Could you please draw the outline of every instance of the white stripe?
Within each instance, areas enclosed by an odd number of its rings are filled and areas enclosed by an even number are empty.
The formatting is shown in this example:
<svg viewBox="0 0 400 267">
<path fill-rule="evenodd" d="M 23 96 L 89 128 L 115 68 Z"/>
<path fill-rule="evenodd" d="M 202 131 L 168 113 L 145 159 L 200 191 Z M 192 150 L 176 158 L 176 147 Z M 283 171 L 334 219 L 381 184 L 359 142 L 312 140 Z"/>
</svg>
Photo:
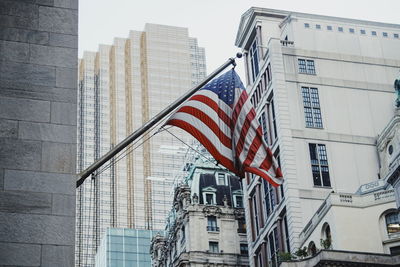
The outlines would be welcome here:
<svg viewBox="0 0 400 267">
<path fill-rule="evenodd" d="M 230 160 L 234 162 L 231 148 L 229 148 L 222 144 L 220 140 L 210 128 L 196 117 L 186 113 L 180 112 L 176 112 L 170 119 L 174 119 L 181 120 L 191 125 L 203 134 L 211 142 L 221 155 L 222 155 Z"/>
<path fill-rule="evenodd" d="M 189 106 L 197 109 L 203 112 L 208 116 L 215 122 L 216 122 L 221 131 L 228 137 L 231 138 L 231 130 L 229 126 L 224 121 L 219 118 L 218 113 L 207 105 L 202 102 L 199 101 L 195 101 L 191 100 L 186 103 L 185 106 Z"/>
<path fill-rule="evenodd" d="M 266 173 L 276 184 L 281 185 L 283 181 L 283 179 L 281 178 L 276 178 L 275 179 L 276 175 L 272 168 L 271 167 L 269 171 L 265 171 L 265 170 L 260 168 L 256 166 L 250 166 L 253 167 L 257 168 L 264 173 Z"/>
<path fill-rule="evenodd" d="M 223 101 L 219 99 L 218 95 L 212 91 L 208 90 L 200 90 L 194 94 L 197 95 L 202 95 L 207 97 L 213 100 L 221 109 L 225 111 L 229 118 L 230 117 L 231 119 L 232 113 L 232 108 Z"/>
</svg>

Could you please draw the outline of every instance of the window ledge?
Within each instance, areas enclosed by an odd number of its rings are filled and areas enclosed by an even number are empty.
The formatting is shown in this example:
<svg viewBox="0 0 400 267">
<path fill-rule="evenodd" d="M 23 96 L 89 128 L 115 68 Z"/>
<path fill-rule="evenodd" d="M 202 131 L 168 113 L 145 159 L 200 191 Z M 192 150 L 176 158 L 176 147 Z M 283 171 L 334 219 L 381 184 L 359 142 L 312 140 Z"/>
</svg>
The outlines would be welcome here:
<svg viewBox="0 0 400 267">
<path fill-rule="evenodd" d="M 329 186 L 321 186 L 315 185 L 312 187 L 320 189 L 332 189 L 332 187 L 331 186 L 327 187 Z"/>
</svg>

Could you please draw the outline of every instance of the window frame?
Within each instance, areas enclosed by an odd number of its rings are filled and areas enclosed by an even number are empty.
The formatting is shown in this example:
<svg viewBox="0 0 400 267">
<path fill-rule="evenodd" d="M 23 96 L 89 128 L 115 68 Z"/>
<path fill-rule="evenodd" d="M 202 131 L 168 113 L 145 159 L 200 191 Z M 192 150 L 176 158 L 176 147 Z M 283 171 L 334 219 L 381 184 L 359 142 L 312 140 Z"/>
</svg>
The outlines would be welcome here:
<svg viewBox="0 0 400 267">
<path fill-rule="evenodd" d="M 207 227 L 206 227 L 208 232 L 219 232 L 218 221 L 216 216 L 207 216 Z"/>
<path fill-rule="evenodd" d="M 321 107 L 319 97 L 319 93 L 318 88 L 314 87 L 301 86 L 301 91 L 303 103 L 303 107 L 305 120 L 305 126 L 306 128 L 310 128 L 323 129 L 324 127 L 322 117 Z"/>
<path fill-rule="evenodd" d="M 214 253 L 220 253 L 219 247 L 219 243 L 216 241 L 209 241 L 209 252 Z"/>
<path fill-rule="evenodd" d="M 311 169 L 313 180 L 313 185 L 317 187 L 321 187 L 330 188 L 332 187 L 329 170 L 329 165 L 328 161 L 326 145 L 324 144 L 312 143 L 308 143 L 310 157 L 310 161 Z"/>
</svg>

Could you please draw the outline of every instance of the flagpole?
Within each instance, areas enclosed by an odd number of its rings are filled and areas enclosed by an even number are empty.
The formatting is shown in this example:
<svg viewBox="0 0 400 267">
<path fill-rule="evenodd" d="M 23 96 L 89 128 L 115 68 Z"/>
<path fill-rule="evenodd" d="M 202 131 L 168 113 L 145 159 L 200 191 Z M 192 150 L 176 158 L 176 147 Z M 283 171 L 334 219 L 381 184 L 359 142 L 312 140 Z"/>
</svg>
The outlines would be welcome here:
<svg viewBox="0 0 400 267">
<path fill-rule="evenodd" d="M 243 57 L 241 53 L 237 53 L 235 58 L 229 58 L 228 60 L 217 69 L 209 75 L 202 81 L 198 85 L 193 88 L 155 116 L 127 137 L 99 159 L 87 168 L 78 174 L 78 179 L 76 183 L 77 189 L 85 180 L 88 177 L 113 157 L 119 152 L 125 148 L 161 120 L 167 115 L 180 105 L 222 71 L 230 65 L 236 66 L 235 59 Z"/>
</svg>

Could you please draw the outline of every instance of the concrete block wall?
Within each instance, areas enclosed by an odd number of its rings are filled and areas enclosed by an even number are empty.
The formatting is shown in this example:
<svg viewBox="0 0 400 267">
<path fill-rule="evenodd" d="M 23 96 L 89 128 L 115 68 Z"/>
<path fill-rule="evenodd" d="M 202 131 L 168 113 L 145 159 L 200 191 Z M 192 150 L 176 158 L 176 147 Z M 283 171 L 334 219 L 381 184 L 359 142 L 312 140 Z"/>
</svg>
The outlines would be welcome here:
<svg viewBox="0 0 400 267">
<path fill-rule="evenodd" d="M 0 265 L 11 266 L 74 266 L 75 192 L 77 81 L 77 64 L 78 0 L 0 0 Z"/>
</svg>

